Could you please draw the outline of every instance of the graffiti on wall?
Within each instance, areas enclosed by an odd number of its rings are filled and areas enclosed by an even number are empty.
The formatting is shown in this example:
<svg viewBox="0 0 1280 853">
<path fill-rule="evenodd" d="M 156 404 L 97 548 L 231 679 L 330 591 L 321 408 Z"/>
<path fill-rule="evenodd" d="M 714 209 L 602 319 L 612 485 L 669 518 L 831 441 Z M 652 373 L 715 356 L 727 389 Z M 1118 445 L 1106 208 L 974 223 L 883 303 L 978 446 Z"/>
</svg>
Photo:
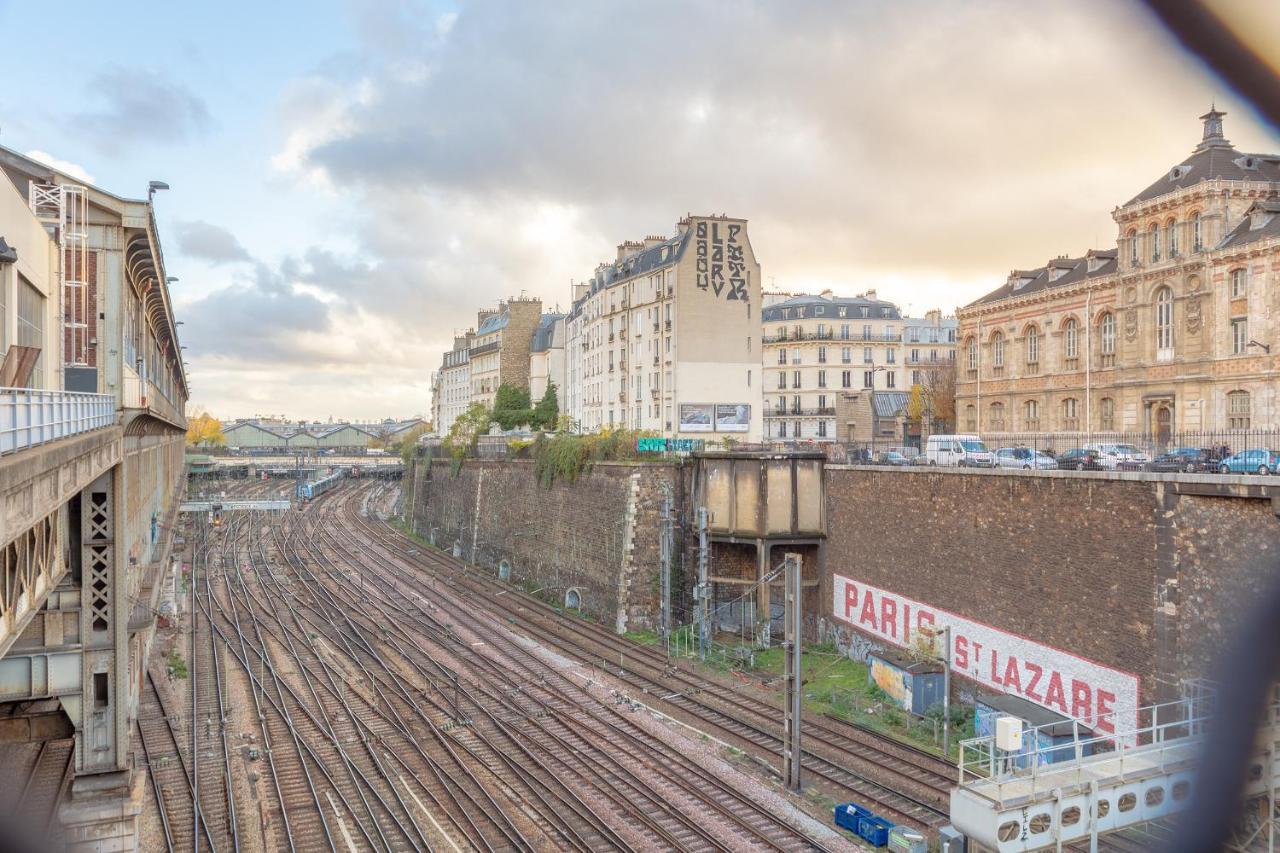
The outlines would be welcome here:
<svg viewBox="0 0 1280 853">
<path fill-rule="evenodd" d="M 743 227 L 740 223 L 698 221 L 696 225 L 696 284 L 700 289 L 713 291 L 716 297 L 723 295 L 726 300 L 748 301 L 746 264 L 743 245 L 738 239 Z"/>
<path fill-rule="evenodd" d="M 910 647 L 922 631 L 951 627 L 950 659 L 954 673 L 972 680 L 995 692 L 1016 695 L 1063 715 L 1078 719 L 1101 733 L 1115 733 L 1117 720 L 1127 728 L 1136 725 L 1139 694 L 1139 677 L 902 596 L 837 574 L 833 576 L 833 617 L 876 638 L 901 647 Z"/>
<path fill-rule="evenodd" d="M 901 707 L 909 710 L 911 706 L 911 689 L 904 671 L 887 663 L 873 656 L 870 660 L 870 673 L 872 681 Z"/>
</svg>

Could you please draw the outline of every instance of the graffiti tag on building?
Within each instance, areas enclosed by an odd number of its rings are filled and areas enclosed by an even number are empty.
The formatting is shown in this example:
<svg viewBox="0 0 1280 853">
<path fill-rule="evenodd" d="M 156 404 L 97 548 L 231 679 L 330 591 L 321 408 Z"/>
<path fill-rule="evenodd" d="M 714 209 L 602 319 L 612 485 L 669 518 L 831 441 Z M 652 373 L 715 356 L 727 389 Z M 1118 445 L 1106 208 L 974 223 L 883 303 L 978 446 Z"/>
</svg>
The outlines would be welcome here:
<svg viewBox="0 0 1280 853">
<path fill-rule="evenodd" d="M 726 300 L 748 301 L 746 262 L 742 243 L 737 239 L 742 229 L 742 224 L 699 221 L 696 225 L 696 284 L 700 289 L 713 291 L 716 297 L 723 295 Z"/>
</svg>

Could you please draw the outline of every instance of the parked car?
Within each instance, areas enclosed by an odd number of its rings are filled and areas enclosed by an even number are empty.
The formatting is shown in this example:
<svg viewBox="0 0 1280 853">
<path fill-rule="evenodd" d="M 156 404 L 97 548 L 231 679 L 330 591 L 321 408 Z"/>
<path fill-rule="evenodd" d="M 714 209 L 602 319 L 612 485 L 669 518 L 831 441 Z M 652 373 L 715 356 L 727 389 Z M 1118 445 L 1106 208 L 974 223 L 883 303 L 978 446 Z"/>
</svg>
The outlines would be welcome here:
<svg viewBox="0 0 1280 853">
<path fill-rule="evenodd" d="M 1051 470 L 1059 468 L 1055 458 L 1046 452 L 1024 447 L 1006 447 L 995 451 L 996 467 L 1013 469 L 1034 470 Z"/>
<path fill-rule="evenodd" d="M 1074 448 L 1064 452 L 1057 457 L 1056 462 L 1059 469 L 1068 470 L 1105 470 L 1101 455 L 1097 450 L 1090 448 Z"/>
<path fill-rule="evenodd" d="M 1265 449 L 1249 449 L 1220 460 L 1219 467 L 1219 472 L 1223 474 L 1240 473 L 1266 475 L 1280 470 L 1280 453 Z"/>
<path fill-rule="evenodd" d="M 915 459 L 921 456 L 921 452 L 918 448 L 910 446 L 894 446 L 887 448 L 887 451 L 898 453 L 908 460 L 909 463 L 913 463 Z"/>
<path fill-rule="evenodd" d="M 1217 471 L 1222 461 L 1218 452 L 1210 448 L 1177 447 L 1167 453 L 1156 456 L 1146 469 L 1156 472 L 1183 472 L 1188 473 Z"/>
<path fill-rule="evenodd" d="M 1084 448 L 1097 451 L 1103 468 L 1110 470 L 1143 470 L 1151 458 L 1133 444 L 1106 443 L 1089 445 Z"/>
<path fill-rule="evenodd" d="M 899 467 L 910 466 L 910 461 L 902 454 L 896 451 L 887 451 L 878 454 L 875 460 L 875 464 Z"/>
<path fill-rule="evenodd" d="M 957 465 L 963 467 L 994 467 L 995 461 L 994 456 L 977 435 L 969 434 L 957 435 L 933 435 L 928 437 L 925 454 L 930 465 L 942 465 L 946 466 Z"/>
</svg>

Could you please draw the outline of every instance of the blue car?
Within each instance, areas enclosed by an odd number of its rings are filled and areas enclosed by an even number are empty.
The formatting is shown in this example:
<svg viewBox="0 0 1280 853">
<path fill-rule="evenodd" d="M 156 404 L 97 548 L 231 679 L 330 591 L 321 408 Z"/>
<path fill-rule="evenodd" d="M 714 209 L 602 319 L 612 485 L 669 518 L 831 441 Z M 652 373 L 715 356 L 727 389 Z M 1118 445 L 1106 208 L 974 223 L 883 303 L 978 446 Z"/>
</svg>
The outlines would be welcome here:
<svg viewBox="0 0 1280 853">
<path fill-rule="evenodd" d="M 1223 474 L 1238 473 L 1266 475 L 1276 471 L 1280 470 L 1280 453 L 1264 449 L 1249 449 L 1233 455 L 1221 461 L 1218 471 Z"/>
</svg>

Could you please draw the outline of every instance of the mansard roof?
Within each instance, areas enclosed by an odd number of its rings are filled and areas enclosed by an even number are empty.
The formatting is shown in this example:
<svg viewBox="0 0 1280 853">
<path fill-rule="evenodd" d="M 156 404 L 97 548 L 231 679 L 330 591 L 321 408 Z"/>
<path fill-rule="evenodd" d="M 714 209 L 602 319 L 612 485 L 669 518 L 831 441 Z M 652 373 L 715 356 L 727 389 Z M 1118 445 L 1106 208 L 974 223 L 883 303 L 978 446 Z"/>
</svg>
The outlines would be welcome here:
<svg viewBox="0 0 1280 853">
<path fill-rule="evenodd" d="M 968 307 L 990 303 L 1072 285 L 1090 279 L 1102 277 L 1114 273 L 1117 268 L 1117 249 L 1092 250 L 1082 257 L 1070 258 L 1063 256 L 1052 260 L 1040 267 L 1027 270 L 1013 270 L 1003 286 L 972 302 Z"/>
<path fill-rule="evenodd" d="M 1204 122 L 1203 138 L 1188 158 L 1175 166 L 1128 202 L 1124 206 L 1144 201 L 1209 180 L 1251 181 L 1265 181 L 1280 182 L 1280 154 L 1252 154 L 1239 152 L 1223 135 L 1222 118 L 1226 113 L 1212 109 L 1201 118 Z"/>
<path fill-rule="evenodd" d="M 1255 202 L 1242 220 L 1219 244 L 1217 248 L 1235 248 L 1263 240 L 1280 237 L 1280 199 L 1271 199 Z"/>
</svg>

